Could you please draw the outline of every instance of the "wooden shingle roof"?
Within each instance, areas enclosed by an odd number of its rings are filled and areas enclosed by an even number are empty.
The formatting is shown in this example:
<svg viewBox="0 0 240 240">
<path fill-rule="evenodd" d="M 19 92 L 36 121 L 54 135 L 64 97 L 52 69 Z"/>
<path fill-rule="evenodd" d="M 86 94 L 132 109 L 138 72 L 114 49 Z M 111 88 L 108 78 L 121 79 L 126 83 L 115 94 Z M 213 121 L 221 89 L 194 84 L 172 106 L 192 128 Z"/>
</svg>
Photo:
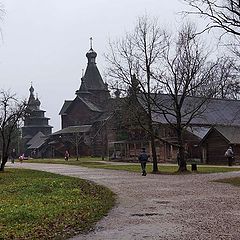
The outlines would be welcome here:
<svg viewBox="0 0 240 240">
<path fill-rule="evenodd" d="M 41 132 L 38 132 L 31 140 L 27 142 L 28 148 L 29 149 L 37 149 L 41 147 L 45 142 L 47 137 Z"/>
<path fill-rule="evenodd" d="M 240 100 L 216 99 L 209 99 L 201 108 L 202 113 L 197 117 L 196 117 L 191 121 L 191 125 L 206 126 L 213 126 L 217 125 L 228 126 L 240 126 Z M 183 106 L 182 112 L 186 112 L 189 108 L 193 108 L 197 105 L 203 100 L 198 97 L 187 97 Z M 157 97 L 157 101 L 159 101 L 162 105 L 172 109 L 173 107 L 172 105 L 173 103 L 169 95 L 163 94 L 159 94 Z M 163 114 L 161 114 L 157 109 L 152 115 L 154 122 L 163 123 L 167 123 L 166 119 L 165 119 Z M 168 115 L 169 120 L 174 123 L 176 120 L 173 116 Z M 144 102 L 140 97 L 139 103 L 144 107 Z M 189 120 L 183 118 L 183 122 Z"/>
<path fill-rule="evenodd" d="M 235 126 L 217 126 L 213 128 L 215 129 L 223 136 L 230 142 L 228 143 L 235 144 L 240 144 L 240 128 Z"/>
<path fill-rule="evenodd" d="M 56 132 L 51 135 L 55 135 L 68 134 L 77 133 L 82 133 L 89 132 L 92 126 L 93 125 L 81 125 L 79 126 L 70 126 Z"/>
<path fill-rule="evenodd" d="M 65 100 L 63 105 L 59 113 L 59 115 L 65 115 L 68 108 L 71 104 L 73 101 L 71 100 Z"/>
</svg>

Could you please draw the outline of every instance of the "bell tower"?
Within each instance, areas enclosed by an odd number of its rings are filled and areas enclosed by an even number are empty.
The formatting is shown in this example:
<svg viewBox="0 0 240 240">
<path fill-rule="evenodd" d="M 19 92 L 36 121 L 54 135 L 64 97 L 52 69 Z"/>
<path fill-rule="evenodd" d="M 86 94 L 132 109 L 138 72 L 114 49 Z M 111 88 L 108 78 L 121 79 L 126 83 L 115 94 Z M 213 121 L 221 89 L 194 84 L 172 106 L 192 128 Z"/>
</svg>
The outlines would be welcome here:
<svg viewBox="0 0 240 240">
<path fill-rule="evenodd" d="M 99 71 L 97 67 L 96 60 L 97 54 L 93 49 L 92 44 L 93 46 L 93 40 L 94 39 L 90 38 L 90 49 L 86 54 L 87 59 L 88 61 L 86 70 L 82 78 L 81 79 L 81 84 L 79 90 L 76 91 L 76 95 L 80 97 L 86 97 L 97 105 L 102 104 L 107 101 L 110 97 L 110 95 L 107 84 L 103 82 L 103 80 Z"/>
</svg>

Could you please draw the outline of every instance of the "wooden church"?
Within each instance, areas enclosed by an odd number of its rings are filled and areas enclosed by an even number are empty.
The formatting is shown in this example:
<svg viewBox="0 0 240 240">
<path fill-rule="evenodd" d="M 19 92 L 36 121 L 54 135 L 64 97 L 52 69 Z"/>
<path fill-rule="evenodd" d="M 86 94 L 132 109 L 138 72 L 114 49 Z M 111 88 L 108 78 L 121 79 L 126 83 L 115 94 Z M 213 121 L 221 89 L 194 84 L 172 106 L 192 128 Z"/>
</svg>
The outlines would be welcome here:
<svg viewBox="0 0 240 240">
<path fill-rule="evenodd" d="M 22 128 L 22 152 L 25 156 L 34 157 L 51 157 L 51 148 L 47 142 L 48 137 L 52 134 L 52 126 L 49 125 L 49 118 L 45 117 L 45 111 L 40 108 L 41 103 L 39 99 L 34 94 L 34 89 L 32 85 L 29 90 L 30 93 L 27 106 L 25 119 L 24 120 L 24 125 Z"/>
<path fill-rule="evenodd" d="M 79 89 L 75 92 L 76 96 L 73 100 L 65 100 L 59 114 L 61 115 L 61 130 L 52 134 L 52 139 L 51 143 L 54 149 L 56 155 L 62 155 L 64 151 L 68 150 L 71 155 L 88 156 L 90 155 L 95 156 L 108 156 L 108 143 L 115 136 L 110 136 L 115 133 L 111 130 L 112 126 L 110 123 L 112 116 L 112 111 L 114 107 L 114 99 L 110 97 L 110 93 L 108 89 L 108 85 L 103 80 L 97 67 L 96 60 L 97 54 L 91 46 L 90 50 L 86 53 L 87 61 L 87 67 L 83 77 L 81 79 L 81 83 Z"/>
</svg>

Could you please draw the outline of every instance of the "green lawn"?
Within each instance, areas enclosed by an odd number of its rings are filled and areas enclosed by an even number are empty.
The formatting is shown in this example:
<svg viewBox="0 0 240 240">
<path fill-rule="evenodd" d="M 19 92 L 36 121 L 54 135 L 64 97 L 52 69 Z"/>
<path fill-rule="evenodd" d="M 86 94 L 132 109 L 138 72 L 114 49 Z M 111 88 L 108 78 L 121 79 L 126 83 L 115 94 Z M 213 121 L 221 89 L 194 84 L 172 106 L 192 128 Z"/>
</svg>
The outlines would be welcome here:
<svg viewBox="0 0 240 240">
<path fill-rule="evenodd" d="M 122 170 L 134 172 L 141 172 L 140 165 L 117 165 L 97 164 L 82 164 L 82 166 L 90 167 L 95 168 L 99 168 L 117 170 Z M 223 172 L 240 171 L 240 168 L 236 168 L 232 167 L 233 168 L 225 167 L 220 167 L 202 166 L 198 166 L 198 171 L 194 173 L 214 173 Z M 163 165 L 159 164 L 158 167 L 160 175 L 161 174 L 177 174 L 178 166 L 176 165 Z M 147 172 L 150 173 L 151 173 L 152 169 L 152 165 L 148 163 L 147 168 Z M 187 167 L 190 172 L 191 172 L 191 167 L 189 164 Z"/>
<path fill-rule="evenodd" d="M 216 182 L 226 183 L 236 186 L 240 187 L 240 177 L 236 177 L 234 178 L 230 178 L 224 179 L 216 180 Z"/>
<path fill-rule="evenodd" d="M 115 195 L 109 190 L 103 187 L 81 179 L 43 172 L 38 171 L 14 169 L 6 169 L 4 173 L 0 173 L 0 183 L 1 187 L 0 192 L 0 239 L 66 239 L 83 231 L 88 230 L 112 208 L 115 202 Z"/>
<path fill-rule="evenodd" d="M 95 168 L 109 169 L 116 170 L 121 170 L 135 172 L 140 172 L 140 164 L 132 164 L 124 165 L 119 162 L 118 165 L 112 165 L 108 163 L 104 162 L 99 158 L 90 158 L 84 157 L 86 158 L 80 158 L 78 162 L 76 159 L 69 159 L 69 161 L 65 161 L 64 159 L 42 159 L 30 160 L 26 160 L 26 162 L 43 163 L 65 164 L 82 166 L 86 167 Z M 196 173 L 216 173 L 221 172 L 240 171 L 240 168 L 235 167 L 219 166 L 199 165 L 197 166 L 198 170 Z M 159 163 L 158 165 L 159 171 L 159 173 L 166 174 L 176 174 L 176 173 L 178 169 L 177 163 L 176 165 L 168 165 Z M 147 170 L 149 174 L 152 170 L 152 165 L 153 164 L 149 163 L 147 165 Z M 188 170 L 191 171 L 191 165 L 188 165 Z"/>
</svg>

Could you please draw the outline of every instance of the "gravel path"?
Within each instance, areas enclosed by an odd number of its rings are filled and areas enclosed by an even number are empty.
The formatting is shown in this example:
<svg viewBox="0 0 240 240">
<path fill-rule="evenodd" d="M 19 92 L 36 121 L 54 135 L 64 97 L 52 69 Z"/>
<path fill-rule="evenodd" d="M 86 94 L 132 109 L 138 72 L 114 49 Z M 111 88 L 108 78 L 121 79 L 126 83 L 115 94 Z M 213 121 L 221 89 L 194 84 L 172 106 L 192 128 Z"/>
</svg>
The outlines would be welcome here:
<svg viewBox="0 0 240 240">
<path fill-rule="evenodd" d="M 14 167 L 26 168 L 40 170 L 87 179 L 108 187 L 118 195 L 118 199 L 116 207 L 103 219 L 97 223 L 96 228 L 87 234 L 76 236 L 70 240 L 170 240 L 240 240 L 240 188 L 225 184 L 212 182 L 212 180 L 236 176 L 240 176 L 240 172 L 195 175 L 195 174 L 181 176 L 169 175 L 157 175 L 149 174 L 144 178 L 140 174 L 129 172 L 86 168 L 76 166 L 24 163 L 15 163 Z"/>
</svg>

